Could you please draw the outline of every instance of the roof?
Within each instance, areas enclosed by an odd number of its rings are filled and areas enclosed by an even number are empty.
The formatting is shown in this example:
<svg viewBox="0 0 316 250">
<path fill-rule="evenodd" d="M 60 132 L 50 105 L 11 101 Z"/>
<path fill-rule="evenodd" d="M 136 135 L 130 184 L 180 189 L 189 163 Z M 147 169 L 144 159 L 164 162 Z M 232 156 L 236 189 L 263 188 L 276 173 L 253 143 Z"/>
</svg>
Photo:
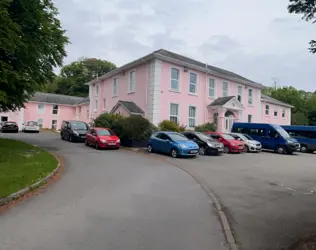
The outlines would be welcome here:
<svg viewBox="0 0 316 250">
<path fill-rule="evenodd" d="M 262 94 L 261 95 L 261 100 L 266 102 L 269 103 L 278 105 L 287 107 L 292 108 L 293 108 L 295 107 L 291 105 L 284 102 L 278 100 L 266 95 Z"/>
<path fill-rule="evenodd" d="M 225 70 L 214 66 L 208 65 L 207 63 L 198 61 L 185 56 L 180 55 L 166 50 L 165 49 L 161 49 L 151 53 L 131 62 L 113 70 L 85 84 L 87 85 L 94 84 L 102 80 L 113 76 L 137 66 L 154 59 L 158 59 L 166 61 L 192 69 L 207 73 L 224 79 L 233 81 L 254 87 L 261 89 L 266 88 L 261 84 L 257 83 L 230 71 Z"/>
<path fill-rule="evenodd" d="M 142 114 L 143 116 L 144 112 L 139 106 L 137 106 L 134 102 L 130 101 L 124 101 L 120 100 L 112 109 L 111 112 L 112 112 L 120 105 L 124 107 L 128 112 L 128 113 L 133 114 Z"/>
<path fill-rule="evenodd" d="M 38 102 L 55 104 L 70 105 L 75 105 L 79 103 L 83 104 L 81 103 L 89 102 L 89 98 L 78 97 L 74 96 L 65 95 L 49 93 L 40 92 L 36 92 L 29 100 L 29 101 Z M 81 102 L 84 100 L 85 100 L 85 102 Z"/>
<path fill-rule="evenodd" d="M 86 97 L 84 98 L 77 103 L 77 105 L 79 105 L 83 104 L 90 103 L 90 98 L 88 97 Z"/>
<path fill-rule="evenodd" d="M 280 126 L 286 130 L 293 131 L 315 131 L 316 133 L 316 126 L 311 126 L 295 125 L 282 125 Z"/>
<path fill-rule="evenodd" d="M 208 105 L 211 106 L 222 106 L 224 105 L 232 99 L 236 97 L 234 96 L 229 96 L 225 97 L 222 97 L 218 98 L 215 100 L 210 104 Z"/>
</svg>

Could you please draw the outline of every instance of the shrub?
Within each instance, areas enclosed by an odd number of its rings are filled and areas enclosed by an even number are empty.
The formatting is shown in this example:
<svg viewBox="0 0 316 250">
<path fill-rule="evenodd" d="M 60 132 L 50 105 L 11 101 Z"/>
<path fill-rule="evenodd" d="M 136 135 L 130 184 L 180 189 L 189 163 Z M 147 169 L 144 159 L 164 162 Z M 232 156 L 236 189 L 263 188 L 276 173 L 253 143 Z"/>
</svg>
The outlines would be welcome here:
<svg viewBox="0 0 316 250">
<path fill-rule="evenodd" d="M 129 139 L 136 140 L 144 140 L 149 138 L 151 134 L 154 129 L 154 126 L 145 118 L 139 115 L 132 115 L 123 119 L 119 120 L 118 124 L 117 124 L 119 129 L 121 129 L 120 133 L 119 135 L 122 140 L 131 140 Z"/>
<path fill-rule="evenodd" d="M 206 123 L 199 126 L 196 126 L 195 129 L 195 131 L 200 132 L 215 132 L 216 130 L 216 126 L 212 123 Z"/>
<path fill-rule="evenodd" d="M 163 120 L 163 121 L 159 123 L 158 127 L 160 131 L 169 131 L 180 132 L 180 127 L 177 123 L 167 120 Z"/>
<path fill-rule="evenodd" d="M 120 135 L 122 129 L 119 124 L 119 122 L 125 119 L 124 117 L 118 114 L 116 114 L 104 113 L 97 117 L 93 122 L 95 127 L 100 127 L 109 128 L 113 130 L 117 135 Z"/>
</svg>

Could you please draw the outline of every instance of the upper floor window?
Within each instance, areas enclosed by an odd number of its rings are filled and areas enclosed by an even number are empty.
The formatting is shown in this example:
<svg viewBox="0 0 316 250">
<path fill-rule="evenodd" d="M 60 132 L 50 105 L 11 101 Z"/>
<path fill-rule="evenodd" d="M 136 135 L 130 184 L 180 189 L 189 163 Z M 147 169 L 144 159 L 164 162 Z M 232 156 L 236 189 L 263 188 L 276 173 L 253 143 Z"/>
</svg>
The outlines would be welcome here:
<svg viewBox="0 0 316 250">
<path fill-rule="evenodd" d="M 215 96 L 216 91 L 215 84 L 215 79 L 209 78 L 209 97 L 214 98 L 215 98 L 216 94 Z"/>
<path fill-rule="evenodd" d="M 191 93 L 196 94 L 197 92 L 197 74 L 191 72 L 189 78 L 190 76 L 189 83 L 189 93 Z"/>
<path fill-rule="evenodd" d="M 282 111 L 282 118 L 285 118 L 285 112 L 286 112 L 284 108 Z"/>
<path fill-rule="evenodd" d="M 170 112 L 169 110 L 170 114 L 169 117 L 170 121 L 174 122 L 178 124 L 179 120 L 179 104 L 171 103 L 170 106 Z"/>
<path fill-rule="evenodd" d="M 95 112 L 98 108 L 98 100 L 95 100 Z"/>
<path fill-rule="evenodd" d="M 173 68 L 171 68 L 171 82 L 170 89 L 173 90 L 179 91 L 179 73 L 180 73 L 179 69 Z"/>
<path fill-rule="evenodd" d="M 53 105 L 52 115 L 53 114 L 58 114 L 58 105 Z"/>
<path fill-rule="evenodd" d="M 278 111 L 276 107 L 275 106 L 274 112 L 274 116 L 277 117 L 278 115 Z"/>
<path fill-rule="evenodd" d="M 238 86 L 238 94 L 237 98 L 239 102 L 242 102 L 242 93 L 243 89 L 242 86 Z"/>
<path fill-rule="evenodd" d="M 112 93 L 114 97 L 118 95 L 118 80 L 119 79 L 115 78 L 113 80 L 113 93 Z"/>
<path fill-rule="evenodd" d="M 44 114 L 44 107 L 45 107 L 43 103 L 39 103 L 38 106 L 38 111 L 37 109 L 38 113 L 39 114 Z"/>
<path fill-rule="evenodd" d="M 129 74 L 129 90 L 128 90 L 131 94 L 131 92 L 135 92 L 135 87 L 136 75 L 136 71 L 131 71 Z"/>
<path fill-rule="evenodd" d="M 265 115 L 269 115 L 269 105 L 265 105 Z"/>
<path fill-rule="evenodd" d="M 196 107 L 192 106 L 189 106 L 189 127 L 192 128 L 196 126 Z"/>
<path fill-rule="evenodd" d="M 97 83 L 95 86 L 95 95 L 98 96 L 99 90 L 99 85 Z"/>
<path fill-rule="evenodd" d="M 253 104 L 253 89 L 248 89 L 248 104 Z"/>
<path fill-rule="evenodd" d="M 228 83 L 227 82 L 223 82 L 222 85 L 222 95 L 223 97 L 227 97 L 228 95 Z"/>
</svg>

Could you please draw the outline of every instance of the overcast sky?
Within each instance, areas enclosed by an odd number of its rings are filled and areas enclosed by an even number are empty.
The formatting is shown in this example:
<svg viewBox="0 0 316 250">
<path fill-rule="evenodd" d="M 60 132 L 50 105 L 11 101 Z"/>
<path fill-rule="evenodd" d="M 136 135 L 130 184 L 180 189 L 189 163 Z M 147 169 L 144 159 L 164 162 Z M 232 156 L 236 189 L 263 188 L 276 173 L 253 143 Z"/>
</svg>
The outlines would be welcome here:
<svg viewBox="0 0 316 250">
<path fill-rule="evenodd" d="M 119 66 L 159 49 L 163 48 L 229 70 L 266 85 L 271 85 L 274 77 L 281 86 L 291 85 L 301 89 L 312 91 L 316 91 L 316 55 L 310 54 L 307 48 L 309 40 L 316 39 L 316 24 L 307 23 L 298 15 L 287 13 L 288 0 L 122 0 L 53 0 L 60 13 L 62 24 L 71 42 L 67 47 L 68 56 L 64 62 L 66 64 L 81 57 L 95 57 L 111 61 Z"/>
</svg>

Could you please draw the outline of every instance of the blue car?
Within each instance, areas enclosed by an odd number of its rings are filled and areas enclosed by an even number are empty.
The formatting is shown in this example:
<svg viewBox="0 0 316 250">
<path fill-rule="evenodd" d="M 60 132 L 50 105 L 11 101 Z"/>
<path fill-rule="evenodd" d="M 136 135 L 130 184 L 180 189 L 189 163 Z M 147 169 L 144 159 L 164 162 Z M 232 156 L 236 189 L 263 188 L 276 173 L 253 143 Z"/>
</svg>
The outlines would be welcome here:
<svg viewBox="0 0 316 250">
<path fill-rule="evenodd" d="M 194 142 L 190 140 L 182 134 L 174 132 L 153 132 L 149 141 L 147 147 L 148 152 L 157 152 L 169 154 L 174 158 L 176 158 L 180 156 L 195 156 L 198 154 L 199 150 L 199 146 Z"/>
</svg>

